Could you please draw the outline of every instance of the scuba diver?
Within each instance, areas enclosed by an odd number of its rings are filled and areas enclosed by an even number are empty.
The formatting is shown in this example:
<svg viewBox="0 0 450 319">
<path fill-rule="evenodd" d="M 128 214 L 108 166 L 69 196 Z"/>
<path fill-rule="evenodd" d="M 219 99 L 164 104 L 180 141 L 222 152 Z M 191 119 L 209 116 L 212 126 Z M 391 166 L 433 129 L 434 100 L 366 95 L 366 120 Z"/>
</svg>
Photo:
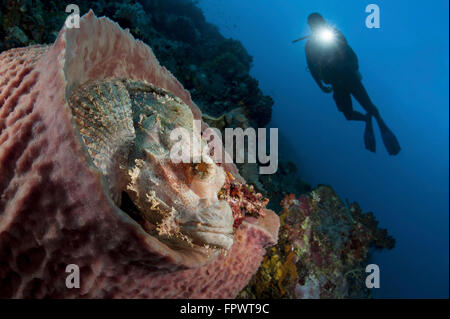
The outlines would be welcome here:
<svg viewBox="0 0 450 319">
<path fill-rule="evenodd" d="M 293 41 L 294 43 L 301 40 L 308 39 L 305 48 L 308 67 L 312 76 L 323 92 L 328 93 L 334 92 L 333 97 L 338 109 L 343 113 L 347 120 L 361 121 L 366 123 L 364 138 L 365 148 L 372 152 L 376 152 L 376 145 L 372 123 L 372 117 L 375 118 L 379 126 L 384 144 L 387 150 L 390 155 L 395 155 L 399 153 L 401 149 L 399 144 L 395 136 L 383 121 L 376 107 L 370 99 L 361 81 L 362 77 L 359 71 L 358 58 L 347 42 L 343 34 L 335 28 L 328 25 L 323 17 L 317 13 L 313 13 L 308 16 L 308 24 L 313 34 Z M 363 114 L 353 109 L 351 95 L 357 100 L 367 113 Z M 326 87 L 323 83 L 331 85 Z"/>
</svg>

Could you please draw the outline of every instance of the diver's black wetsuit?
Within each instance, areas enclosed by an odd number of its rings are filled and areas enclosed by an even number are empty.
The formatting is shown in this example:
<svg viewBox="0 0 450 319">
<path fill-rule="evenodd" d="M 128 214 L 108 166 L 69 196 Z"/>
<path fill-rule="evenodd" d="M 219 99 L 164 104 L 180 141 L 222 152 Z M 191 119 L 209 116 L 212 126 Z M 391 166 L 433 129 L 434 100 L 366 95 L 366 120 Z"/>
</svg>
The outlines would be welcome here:
<svg viewBox="0 0 450 319">
<path fill-rule="evenodd" d="M 366 148 L 375 153 L 375 139 L 371 121 L 372 115 L 377 121 L 381 131 L 384 143 L 390 155 L 396 155 L 400 151 L 400 147 L 394 135 L 387 127 L 369 96 L 361 81 L 361 75 L 359 72 L 358 58 L 352 49 L 348 44 L 343 34 L 337 29 L 332 28 L 334 35 L 334 40 L 326 44 L 322 41 L 313 33 L 307 42 L 305 47 L 308 66 L 312 76 L 320 87 L 324 89 L 322 81 L 327 84 L 331 84 L 333 91 L 333 97 L 339 110 L 343 113 L 347 120 L 366 121 L 366 130 L 364 135 Z M 367 114 L 363 114 L 353 109 L 351 95 L 355 98 L 365 110 Z"/>
<path fill-rule="evenodd" d="M 354 72 L 342 74 L 337 80 L 332 82 L 333 92 L 333 97 L 339 110 L 343 113 L 347 120 L 351 120 L 366 121 L 367 116 L 357 111 L 353 110 L 351 95 L 355 98 L 366 111 L 368 113 L 378 118 L 378 111 L 370 99 L 361 81 L 359 74 Z"/>
<path fill-rule="evenodd" d="M 313 77 L 320 86 L 322 81 L 327 84 L 331 84 L 334 92 L 333 97 L 339 110 L 343 113 L 348 120 L 354 120 L 365 121 L 367 117 L 361 113 L 353 110 L 351 95 L 356 99 L 367 112 L 375 116 L 378 112 L 376 108 L 371 101 L 361 81 L 357 56 L 347 42 L 343 34 L 336 29 L 333 29 L 335 37 L 333 43 L 324 43 L 312 35 L 306 44 L 306 56 L 309 69 Z"/>
</svg>

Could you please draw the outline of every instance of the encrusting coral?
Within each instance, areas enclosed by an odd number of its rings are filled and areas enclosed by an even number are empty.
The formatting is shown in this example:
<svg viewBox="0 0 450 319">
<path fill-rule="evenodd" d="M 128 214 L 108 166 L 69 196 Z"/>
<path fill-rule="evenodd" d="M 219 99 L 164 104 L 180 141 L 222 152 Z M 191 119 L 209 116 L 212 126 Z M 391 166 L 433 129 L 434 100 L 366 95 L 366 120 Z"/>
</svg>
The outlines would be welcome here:
<svg viewBox="0 0 450 319">
<path fill-rule="evenodd" d="M 372 213 L 363 213 L 357 203 L 353 203 L 347 208 L 330 186 L 321 186 L 311 192 L 298 198 L 293 195 L 287 195 L 281 204 L 283 208 L 280 218 L 281 222 L 278 245 L 268 248 L 268 252 L 264 257 L 261 267 L 248 286 L 240 293 L 239 298 L 364 298 L 370 297 L 370 292 L 365 285 L 365 269 L 372 248 L 381 249 L 392 249 L 395 244 L 395 240 L 387 234 L 386 230 L 378 228 L 378 224 Z"/>
<path fill-rule="evenodd" d="M 232 210 L 234 221 L 234 227 L 237 228 L 247 216 L 260 217 L 265 216 L 265 209 L 269 201 L 269 199 L 263 197 L 262 193 L 257 193 L 253 185 L 245 184 L 235 180 L 231 173 L 227 172 L 226 181 L 218 195 L 219 199 L 226 200 Z"/>
</svg>

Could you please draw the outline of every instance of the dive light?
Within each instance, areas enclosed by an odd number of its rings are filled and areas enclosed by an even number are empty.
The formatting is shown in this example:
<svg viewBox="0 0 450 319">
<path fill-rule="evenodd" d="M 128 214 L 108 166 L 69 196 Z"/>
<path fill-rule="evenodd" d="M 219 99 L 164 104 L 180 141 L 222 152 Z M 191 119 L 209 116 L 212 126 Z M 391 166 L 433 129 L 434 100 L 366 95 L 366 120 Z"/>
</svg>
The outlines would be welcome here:
<svg viewBox="0 0 450 319">
<path fill-rule="evenodd" d="M 328 44 L 334 41 L 335 37 L 335 33 L 333 29 L 328 27 L 324 27 L 317 32 L 316 35 L 321 42 L 325 44 Z M 296 43 L 296 42 L 308 39 L 312 35 L 308 35 L 303 37 L 302 37 L 293 41 L 292 42 L 292 43 Z"/>
<path fill-rule="evenodd" d="M 320 41 L 326 44 L 327 44 L 333 41 L 335 37 L 335 35 L 332 29 L 328 28 L 324 28 L 318 31 L 318 39 L 319 37 Z"/>
</svg>

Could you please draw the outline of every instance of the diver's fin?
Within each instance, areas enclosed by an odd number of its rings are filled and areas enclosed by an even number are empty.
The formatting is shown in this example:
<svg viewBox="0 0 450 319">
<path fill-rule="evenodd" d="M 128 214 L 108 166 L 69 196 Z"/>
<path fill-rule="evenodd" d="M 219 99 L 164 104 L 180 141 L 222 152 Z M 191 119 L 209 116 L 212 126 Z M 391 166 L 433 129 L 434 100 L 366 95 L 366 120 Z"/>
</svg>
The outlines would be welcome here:
<svg viewBox="0 0 450 319">
<path fill-rule="evenodd" d="M 376 142 L 373 129 L 373 128 L 371 117 L 371 116 L 367 118 L 366 125 L 364 136 L 365 148 L 370 151 L 374 153 L 376 152 Z"/>
<path fill-rule="evenodd" d="M 383 142 L 387 150 L 390 155 L 396 155 L 400 152 L 401 148 L 397 139 L 393 132 L 381 121 L 378 121 L 378 122 L 380 129 Z"/>
</svg>

